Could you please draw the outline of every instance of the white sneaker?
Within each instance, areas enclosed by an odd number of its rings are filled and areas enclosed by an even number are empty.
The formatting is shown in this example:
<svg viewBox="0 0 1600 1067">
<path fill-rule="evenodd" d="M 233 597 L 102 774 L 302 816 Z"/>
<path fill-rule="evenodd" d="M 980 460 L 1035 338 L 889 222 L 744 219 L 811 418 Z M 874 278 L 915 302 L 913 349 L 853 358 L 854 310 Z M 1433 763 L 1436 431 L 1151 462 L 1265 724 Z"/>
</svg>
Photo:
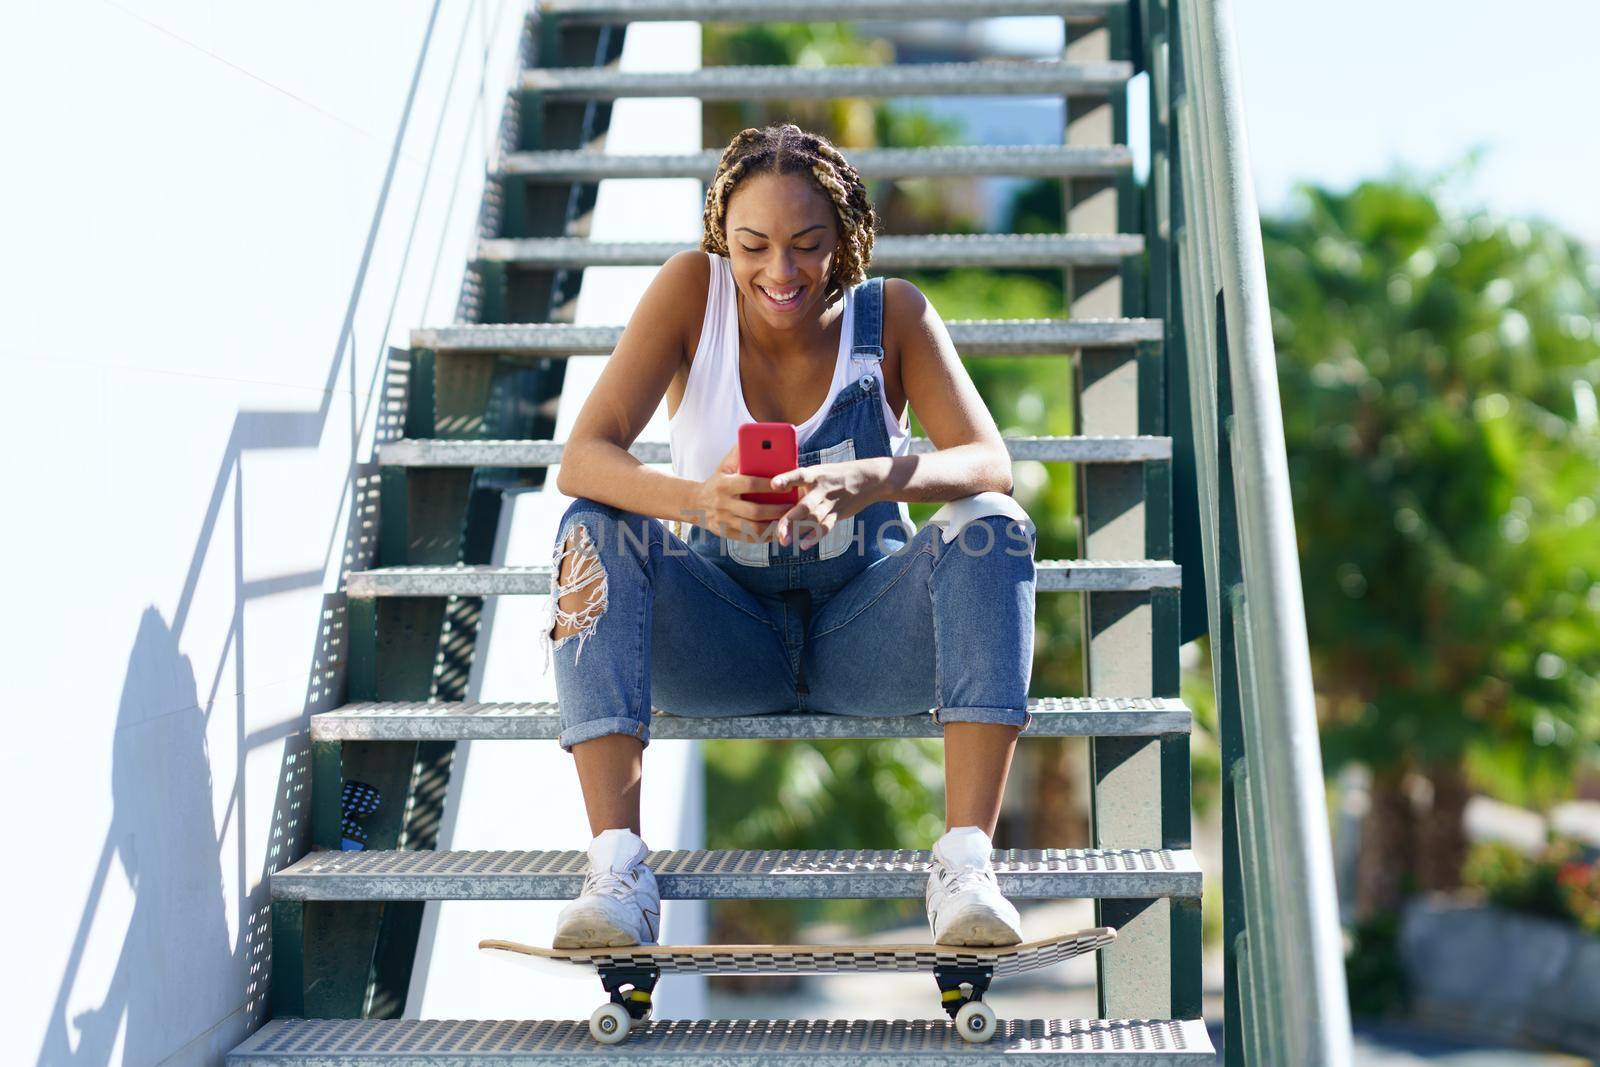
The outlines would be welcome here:
<svg viewBox="0 0 1600 1067">
<path fill-rule="evenodd" d="M 966 946 L 995 946 L 1016 944 L 1022 940 L 1021 919 L 1015 906 L 1000 893 L 991 863 L 991 839 L 980 826 L 950 828 L 933 846 L 933 860 L 925 893 L 928 916 L 935 943 Z"/>
<path fill-rule="evenodd" d="M 643 840 L 629 829 L 607 829 L 593 839 L 588 850 L 590 866 L 580 895 L 561 910 L 552 947 L 559 949 L 657 944 L 661 905 L 654 873 L 642 861 L 648 850 Z"/>
</svg>

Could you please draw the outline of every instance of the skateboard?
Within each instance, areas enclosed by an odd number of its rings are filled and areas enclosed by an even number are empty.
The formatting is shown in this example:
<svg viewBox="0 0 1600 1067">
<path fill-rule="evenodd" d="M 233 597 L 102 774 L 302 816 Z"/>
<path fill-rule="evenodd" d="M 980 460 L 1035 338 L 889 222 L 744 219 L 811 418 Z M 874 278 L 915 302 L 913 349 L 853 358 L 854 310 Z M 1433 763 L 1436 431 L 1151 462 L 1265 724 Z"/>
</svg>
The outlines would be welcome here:
<svg viewBox="0 0 1600 1067">
<path fill-rule="evenodd" d="M 644 1021 L 651 1011 L 653 989 L 662 973 L 775 975 L 854 972 L 914 972 L 931 970 L 940 989 L 941 1003 L 961 1037 L 969 1042 L 986 1042 L 995 1031 L 996 1015 L 983 1000 L 992 978 L 1027 972 L 1096 950 L 1110 943 L 1116 936 L 1114 928 L 1098 927 L 1005 946 L 956 946 L 936 944 L 770 945 L 644 945 L 599 948 L 553 949 L 494 939 L 481 940 L 478 947 L 503 959 L 549 973 L 572 975 L 574 967 L 595 969 L 610 1000 L 592 1013 L 588 1029 L 595 1040 L 604 1044 L 621 1043 L 634 1023 Z"/>
</svg>

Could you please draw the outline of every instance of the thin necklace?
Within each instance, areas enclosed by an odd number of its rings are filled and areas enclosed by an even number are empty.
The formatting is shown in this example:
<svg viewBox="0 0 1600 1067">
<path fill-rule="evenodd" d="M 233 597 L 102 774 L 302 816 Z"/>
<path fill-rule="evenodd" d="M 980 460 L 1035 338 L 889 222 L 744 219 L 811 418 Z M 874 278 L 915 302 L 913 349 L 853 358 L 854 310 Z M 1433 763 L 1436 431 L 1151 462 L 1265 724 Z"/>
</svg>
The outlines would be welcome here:
<svg viewBox="0 0 1600 1067">
<path fill-rule="evenodd" d="M 742 291 L 736 290 L 736 304 L 740 322 L 748 330 L 748 324 L 745 307 L 746 298 Z M 749 411 L 749 403 L 743 399 L 742 373 L 739 368 L 739 358 L 736 352 L 736 383 L 740 392 L 740 399 L 747 411 Z M 754 344 L 752 331 L 748 335 L 752 347 L 760 358 L 767 360 L 770 367 L 772 361 L 765 351 Z"/>
<path fill-rule="evenodd" d="M 745 339 L 749 340 L 751 346 L 759 357 L 767 361 L 770 366 L 773 362 L 767 352 L 762 348 L 754 343 L 754 333 L 749 327 L 746 305 L 748 299 L 743 292 L 736 289 L 736 306 L 740 323 L 745 331 Z"/>
<path fill-rule="evenodd" d="M 749 412 L 749 405 L 743 394 L 742 373 L 740 355 L 736 350 L 735 359 L 735 382 L 740 394 L 740 400 L 746 411 Z M 736 306 L 740 323 L 748 332 L 748 325 L 745 307 L 745 299 L 744 294 L 736 289 Z M 752 333 L 749 337 L 751 346 L 762 359 L 767 359 L 770 365 L 770 361 L 765 352 L 755 345 Z M 743 344 L 741 339 L 740 349 L 742 350 Z"/>
</svg>

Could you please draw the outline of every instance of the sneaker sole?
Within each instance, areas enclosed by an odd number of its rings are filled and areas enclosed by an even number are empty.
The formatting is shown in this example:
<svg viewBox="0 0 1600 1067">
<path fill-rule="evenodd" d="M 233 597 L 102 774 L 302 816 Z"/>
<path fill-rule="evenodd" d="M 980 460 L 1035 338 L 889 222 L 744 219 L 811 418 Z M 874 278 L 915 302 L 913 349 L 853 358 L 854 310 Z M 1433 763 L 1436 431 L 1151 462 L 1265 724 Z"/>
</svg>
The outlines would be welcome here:
<svg viewBox="0 0 1600 1067">
<path fill-rule="evenodd" d="M 935 940 L 936 944 L 963 946 L 1001 947 L 1021 943 L 1022 937 L 1006 918 L 987 908 L 979 907 L 968 910 L 948 925 L 943 936 Z"/>
<path fill-rule="evenodd" d="M 552 947 L 556 949 L 619 947 L 639 945 L 639 939 L 633 934 L 620 928 L 604 915 L 586 913 L 572 917 L 560 927 L 554 937 Z"/>
</svg>

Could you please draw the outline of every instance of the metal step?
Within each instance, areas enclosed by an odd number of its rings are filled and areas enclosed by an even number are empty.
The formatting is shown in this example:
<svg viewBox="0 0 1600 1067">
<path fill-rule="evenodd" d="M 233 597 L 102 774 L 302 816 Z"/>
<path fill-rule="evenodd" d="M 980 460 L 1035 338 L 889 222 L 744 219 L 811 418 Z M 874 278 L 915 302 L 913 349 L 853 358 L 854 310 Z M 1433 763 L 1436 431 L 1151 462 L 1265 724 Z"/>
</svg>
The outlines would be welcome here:
<svg viewBox="0 0 1600 1067">
<path fill-rule="evenodd" d="M 1143 253 L 1144 237 L 1136 234 L 939 234 L 877 237 L 873 245 L 871 264 L 874 274 L 918 268 L 954 268 L 967 266 L 1028 268 L 1118 266 L 1125 258 Z M 623 266 L 659 266 L 676 253 L 698 247 L 694 242 L 609 242 L 567 237 L 545 238 L 486 239 L 478 244 L 477 260 L 544 270 Z"/>
<path fill-rule="evenodd" d="M 310 737 L 317 742 L 455 740 L 555 740 L 560 732 L 558 703 L 544 701 L 523 703 L 383 702 L 354 703 L 310 717 Z M 942 736 L 943 729 L 929 714 L 882 716 L 794 712 L 718 717 L 674 715 L 655 710 L 650 727 L 652 739 L 858 739 Z M 1181 700 L 1173 698 L 1094 698 L 1044 697 L 1027 701 L 1033 718 L 1021 737 L 1140 737 L 1190 733 L 1192 714 Z"/>
<path fill-rule="evenodd" d="M 272 1020 L 226 1056 L 227 1067 L 512 1067 L 548 1063 L 592 1067 L 623 1062 L 674 1067 L 816 1067 L 862 1067 L 902 1061 L 924 1067 L 960 1067 L 977 1059 L 1025 1057 L 1037 1065 L 1091 1061 L 1117 1067 L 1214 1067 L 1215 1057 L 1203 1020 L 1010 1019 L 997 1021 L 994 1035 L 982 1045 L 962 1041 L 947 1020 L 653 1020 L 635 1024 L 619 1046 L 603 1046 L 594 1041 L 584 1020 L 326 1020 L 288 1017 Z"/>
<path fill-rule="evenodd" d="M 922 148 L 848 149 L 843 153 L 866 180 L 930 177 L 1004 176 L 1044 178 L 1113 177 L 1131 170 L 1132 154 L 1126 145 L 1020 145 L 1016 146 L 947 146 Z M 603 179 L 712 178 L 721 156 L 720 150 L 675 154 L 610 154 L 593 150 L 556 150 L 507 153 L 496 174 L 551 181 L 595 182 Z"/>
<path fill-rule="evenodd" d="M 1115 348 L 1162 341 L 1164 334 L 1162 320 L 1135 318 L 1087 319 L 1045 319 L 947 320 L 947 331 L 963 356 L 1057 355 L 1076 352 L 1084 348 Z M 609 355 L 622 335 L 623 325 L 585 326 L 558 323 L 466 324 L 412 330 L 410 347 L 438 352 L 465 351 L 548 358 L 589 355 Z"/>
<path fill-rule="evenodd" d="M 566 442 L 545 440 L 483 440 L 403 439 L 379 445 L 377 462 L 387 467 L 494 467 L 509 468 L 540 467 L 560 463 Z M 1067 436 L 1017 436 L 1004 438 L 1012 459 L 1051 462 L 1096 463 L 1130 463 L 1171 459 L 1171 438 L 1142 435 L 1091 437 Z M 643 463 L 666 463 L 671 461 L 669 441 L 636 441 L 628 451 Z M 913 437 L 908 444 L 912 455 L 936 450 L 929 438 Z"/>
<path fill-rule="evenodd" d="M 483 851 L 315 851 L 269 877 L 274 900 L 363 901 L 400 900 L 574 899 L 580 894 L 589 863 L 587 851 Z M 646 856 L 664 899 L 923 898 L 932 854 L 926 850 L 840 850 L 658 850 Z M 1027 899 L 1200 897 L 1203 880 L 1192 851 L 1143 849 L 1104 850 L 1006 849 L 991 853 L 999 889 L 1011 900 Z"/>
<path fill-rule="evenodd" d="M 455 566 L 398 566 L 351 572 L 346 579 L 346 595 L 355 598 L 396 597 L 540 595 L 549 593 L 550 566 L 459 565 Z M 1044 592 L 1141 591 L 1163 588 L 1180 588 L 1181 567 L 1169 560 L 1035 560 L 1036 591 Z"/>
<path fill-rule="evenodd" d="M 1059 16 L 1076 23 L 1100 21 L 1108 14 L 1127 7 L 1127 0 L 986 0 L 979 11 L 972 0 L 538 0 L 539 15 L 566 24 L 599 24 L 638 21 L 671 21 L 730 22 L 839 21 L 885 19 L 967 19 L 1026 15 Z"/>
<path fill-rule="evenodd" d="M 1132 75 L 1132 65 L 1125 61 L 1079 63 L 1054 60 L 998 60 L 985 62 L 807 67 L 781 65 L 709 67 L 687 72 L 622 72 L 612 68 L 572 67 L 531 68 L 522 73 L 521 88 L 552 98 L 606 100 L 628 97 L 697 97 L 704 101 L 828 99 L 833 97 L 872 98 L 931 95 L 1032 95 L 1101 96 L 1122 87 Z"/>
</svg>

